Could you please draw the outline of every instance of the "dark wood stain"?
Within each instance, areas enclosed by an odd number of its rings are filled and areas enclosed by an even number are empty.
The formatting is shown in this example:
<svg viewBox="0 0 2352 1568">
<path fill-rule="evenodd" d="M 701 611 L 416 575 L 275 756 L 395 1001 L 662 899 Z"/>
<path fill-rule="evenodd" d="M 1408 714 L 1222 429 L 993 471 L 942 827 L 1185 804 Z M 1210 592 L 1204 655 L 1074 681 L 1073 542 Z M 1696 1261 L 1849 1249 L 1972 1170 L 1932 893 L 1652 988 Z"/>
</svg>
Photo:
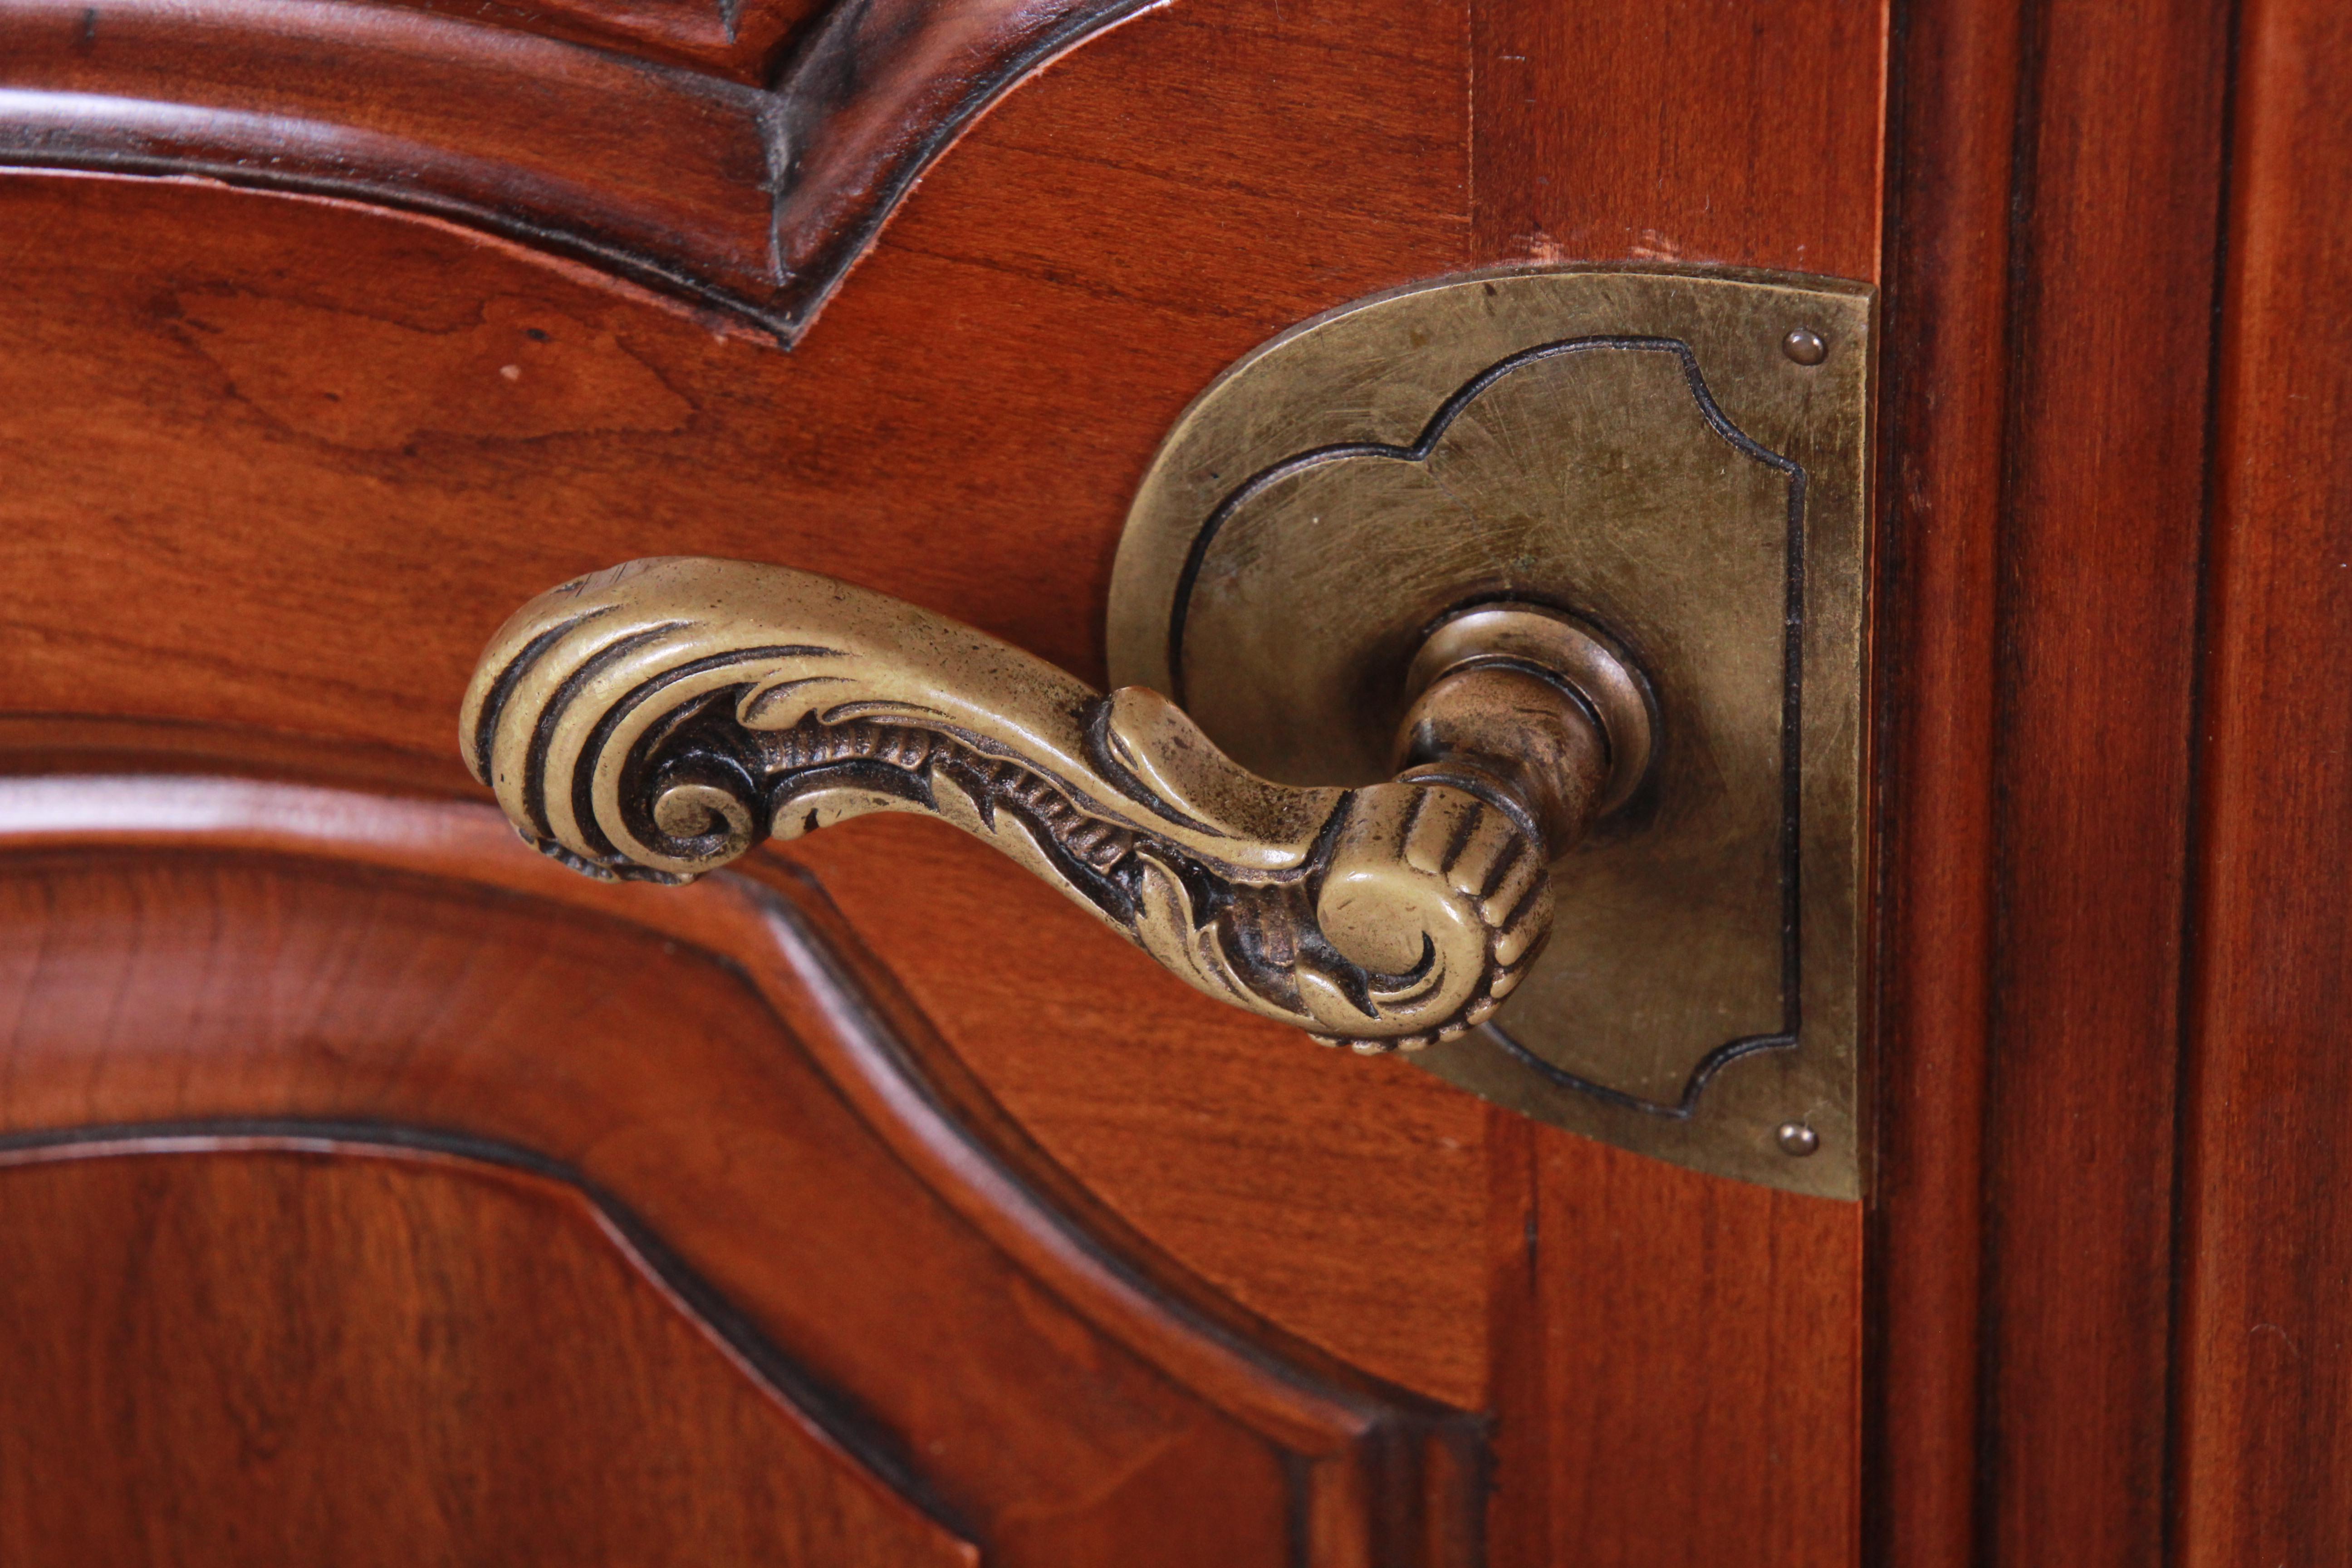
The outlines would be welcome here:
<svg viewBox="0 0 2352 1568">
<path fill-rule="evenodd" d="M 2352 110 L 2336 86 L 2352 65 L 2352 25 L 2339 7 L 2290 1 L 2245 7 L 2238 47 L 2228 278 L 2224 294 L 2201 752 L 2200 880 L 2186 1111 L 2173 1500 L 2175 1562 L 2194 1568 L 2344 1561 L 2352 1552 L 2352 1155 L 2345 1142 L 2352 1089 L 2344 1047 L 2346 982 L 2352 977 L 2352 910 L 2343 870 L 2352 854 L 2352 487 L 2344 460 L 2344 434 L 2352 416 L 2352 335 L 2339 305 L 2352 277 L 2346 180 L 2352 168 Z"/>
<path fill-rule="evenodd" d="M 1861 1212 L 1697 1179 L 1545 1129 L 1489 1125 L 1494 1401 L 1499 1415 L 1494 1531 L 1497 1563 L 1842 1564 L 1858 1552 Z M 1471 8 L 1474 259 L 1711 260 L 1876 279 L 1881 236 L 1878 102 L 1883 68 L 1883 7 L 1821 0 L 1735 15 L 1701 4 L 1561 6 L 1535 0 L 1480 0 Z"/>
<path fill-rule="evenodd" d="M 115 803 L 113 847 L 58 849 L 20 831 L 0 888 L 0 976 L 15 999 L 0 1117 L 18 1142 L 77 1127 L 260 1121 L 436 1129 L 558 1163 L 634 1219 L 623 1230 L 709 1288 L 706 1316 L 740 1318 L 815 1394 L 803 1404 L 877 1433 L 890 1472 L 1007 1563 L 1083 1563 L 1097 1547 L 1139 1562 L 1281 1562 L 1295 1510 L 1312 1507 L 1308 1542 L 1336 1563 L 1409 1501 L 1440 1563 L 1465 1551 L 1465 1497 L 1416 1482 L 1426 1451 L 1459 1440 L 1444 1413 L 1240 1321 L 1139 1241 L 1054 1207 L 983 1131 L 988 1112 L 911 1063 L 935 1048 L 890 1031 L 898 1005 L 859 978 L 869 966 L 813 893 L 730 879 L 651 900 L 579 879 L 513 844 L 490 808 L 208 777 L 37 775 L 0 787 L 12 821 L 53 818 L 26 790 L 97 790 Z M 1147 1538 L 1135 1525 L 1202 1494 L 1222 1501 Z M 558 1315 L 541 1328 L 593 1359 L 595 1332 Z M 173 829 L 199 797 L 213 828 Z"/>
<path fill-rule="evenodd" d="M 1985 1555 L 1997 1563 L 2139 1564 L 2161 1557 L 2172 1245 L 2171 1202 L 2190 795 L 2190 726 L 2204 527 L 2208 371 L 2217 249 L 2228 17 L 2218 6 L 2181 4 L 2154 7 L 2127 27 L 2063 6 L 2029 15 L 2011 261 L 2010 426 L 2002 525 L 1997 679 L 1994 966 L 1987 1142 Z"/>
<path fill-rule="evenodd" d="M 731 341 L 455 233 L 220 189 L 20 176 L 0 187 L 15 214 L 0 235 L 27 308 L 10 363 L 50 389 L 16 426 L 0 555 L 45 590 L 0 632 L 20 710 L 145 715 L 344 738 L 446 760 L 457 790 L 455 706 L 478 647 L 517 603 L 554 582 L 638 554 L 698 552 L 828 569 L 950 612 L 1100 680 L 1100 603 L 1130 487 L 1169 421 L 1224 362 L 1328 301 L 1457 264 L 1463 247 L 1459 58 L 1410 57 L 1404 26 L 1359 27 L 1334 14 L 1301 37 L 1245 9 L 1199 5 L 1108 36 L 1013 96 L 937 168 L 817 331 L 791 356 Z M 812 840 L 807 862 L 1024 1125 L 1110 1207 L 1251 1307 L 1366 1369 L 1471 1409 L 1484 1400 L 1481 1109 L 1402 1066 L 1347 1062 L 1204 1003 L 1052 907 L 983 852 L 891 822 Z M 498 358 L 415 359 L 398 377 L 327 327 L 406 345 L 453 343 L 494 319 L 577 331 L 657 375 L 667 395 L 633 400 L 632 428 L 444 431 L 431 412 L 510 395 Z M 235 298 L 247 359 L 271 364 L 287 398 L 372 371 L 370 442 L 408 423 L 402 446 L 357 445 L 256 405 L 253 372 L 190 321 Z"/>
<path fill-rule="evenodd" d="M 375 5 L 277 11 L 237 5 L 20 0 L 0 11 L 0 155 L 17 165 L 187 178 L 371 204 L 515 240 L 676 300 L 713 325 L 791 345 L 929 165 L 1011 87 L 1146 5 L 1140 0 L 857 0 L 813 12 L 793 0 L 751 5 L 749 17 L 686 0 L 657 0 L 648 8 L 562 3 L 543 11 Z M 768 60 L 794 22 L 800 34 L 781 61 Z"/>
<path fill-rule="evenodd" d="M 1880 721 L 1880 994 L 1877 999 L 1878 1166 L 1870 1222 L 1865 1556 L 1890 1568 L 1974 1568 L 1978 1558 L 1978 1475 L 1986 1054 L 1992 995 L 1996 596 L 2009 393 L 2010 217 L 2022 22 L 2018 6 L 1963 3 L 1912 5 L 1895 40 L 1888 154 L 1887 272 L 1882 356 L 1880 595 L 1876 614 Z"/>
<path fill-rule="evenodd" d="M 14 718 L 0 726 L 0 1123 L 21 1131 L 226 1116 L 422 1125 L 528 1149 L 627 1206 L 723 1309 L 887 1440 L 850 1463 L 660 1296 L 571 1187 L 520 1172 L 262 1151 L 63 1162 L 0 1173 L 30 1268 L 0 1271 L 0 1323 L 23 1345 L 0 1403 L 0 1557 L 345 1561 L 444 1531 L 637 1559 L 957 1561 L 959 1531 L 1000 1563 L 2040 1564 L 2263 1568 L 2352 1552 L 2340 1006 L 2347 970 L 2347 374 L 2348 24 L 2319 0 L 2072 7 L 2021 1 L 1184 1 L 1094 37 L 1131 6 L 575 1 L 283 8 L 0 4 L 13 159 L 272 186 L 16 173 L 0 183 L 11 396 L 0 413 L 0 656 Z M 1346 1060 L 1200 999 L 950 830 L 868 818 L 681 897 L 589 888 L 514 847 L 457 766 L 456 700 L 486 635 L 530 594 L 630 556 L 683 552 L 790 562 L 946 611 L 1099 682 L 1108 572 L 1131 489 L 1169 423 L 1235 356 L 1316 310 L 1414 278 L 1524 258 L 1696 260 L 1883 279 L 1882 545 L 1876 616 L 1879 1154 L 1868 1211 L 1702 1181 L 1492 1112 L 1394 1062 Z M 25 779 L 111 778 L 68 830 L 42 826 Z M 149 104 L 149 121 L 50 124 L 79 91 Z M 194 789 L 247 813 L 209 829 L 163 820 Z M 301 120 L 273 153 L 215 110 Z"/>
</svg>

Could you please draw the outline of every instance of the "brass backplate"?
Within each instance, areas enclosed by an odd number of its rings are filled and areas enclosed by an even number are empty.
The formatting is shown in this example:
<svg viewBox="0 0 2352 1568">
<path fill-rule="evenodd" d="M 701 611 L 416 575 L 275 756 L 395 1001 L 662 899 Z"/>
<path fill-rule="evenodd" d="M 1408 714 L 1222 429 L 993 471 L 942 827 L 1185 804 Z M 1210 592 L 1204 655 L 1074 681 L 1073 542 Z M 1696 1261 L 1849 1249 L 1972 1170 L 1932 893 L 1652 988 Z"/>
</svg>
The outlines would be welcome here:
<svg viewBox="0 0 2352 1568">
<path fill-rule="evenodd" d="M 1553 868 L 1559 911 L 1546 955 L 1490 1026 L 1412 1058 L 1454 1084 L 1542 1121 L 1687 1166 L 1809 1194 L 1854 1199 L 1864 1183 L 1860 1068 L 1872 290 L 1843 280 L 1696 269 L 1543 268 L 1471 274 L 1376 295 L 1299 325 L 1237 363 L 1193 403 L 1165 441 L 1135 500 L 1117 559 L 1108 629 L 1112 679 L 1170 694 L 1237 761 L 1286 784 L 1362 785 L 1386 778 L 1413 652 L 1447 613 L 1486 600 L 1534 601 L 1570 612 L 1619 643 L 1645 674 L 1655 703 L 1656 752 L 1640 789 Z"/>
</svg>

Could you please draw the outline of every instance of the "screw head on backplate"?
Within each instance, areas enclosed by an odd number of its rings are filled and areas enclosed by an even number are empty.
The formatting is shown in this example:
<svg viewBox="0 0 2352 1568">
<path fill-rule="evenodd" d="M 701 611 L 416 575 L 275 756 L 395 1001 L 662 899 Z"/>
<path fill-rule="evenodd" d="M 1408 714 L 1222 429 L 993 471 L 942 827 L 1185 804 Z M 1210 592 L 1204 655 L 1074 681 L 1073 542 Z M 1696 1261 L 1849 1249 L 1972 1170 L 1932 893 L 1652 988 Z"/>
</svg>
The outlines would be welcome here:
<svg viewBox="0 0 2352 1568">
<path fill-rule="evenodd" d="M 1811 329 L 1798 328 L 1789 332 L 1783 340 L 1782 348 L 1787 357 L 1799 365 L 1810 367 L 1823 363 L 1828 354 L 1828 345 L 1819 334 Z"/>
</svg>

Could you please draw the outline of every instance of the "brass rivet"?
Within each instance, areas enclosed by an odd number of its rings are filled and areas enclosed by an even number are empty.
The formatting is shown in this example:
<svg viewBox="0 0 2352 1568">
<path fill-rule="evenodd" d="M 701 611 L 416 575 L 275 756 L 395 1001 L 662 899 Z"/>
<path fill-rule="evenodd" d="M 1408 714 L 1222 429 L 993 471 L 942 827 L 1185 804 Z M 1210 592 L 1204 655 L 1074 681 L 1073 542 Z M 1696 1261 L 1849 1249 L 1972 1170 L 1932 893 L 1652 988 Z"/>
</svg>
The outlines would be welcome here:
<svg viewBox="0 0 2352 1568">
<path fill-rule="evenodd" d="M 1817 1152 L 1821 1142 L 1818 1133 L 1802 1122 L 1791 1121 L 1781 1124 L 1776 1131 L 1776 1142 L 1782 1152 L 1792 1157 L 1807 1157 Z"/>
<path fill-rule="evenodd" d="M 1817 332 L 1806 328 L 1799 328 L 1790 331 L 1783 340 L 1782 348 L 1789 359 L 1800 365 L 1811 367 L 1821 364 L 1828 355 L 1828 345 Z"/>
</svg>

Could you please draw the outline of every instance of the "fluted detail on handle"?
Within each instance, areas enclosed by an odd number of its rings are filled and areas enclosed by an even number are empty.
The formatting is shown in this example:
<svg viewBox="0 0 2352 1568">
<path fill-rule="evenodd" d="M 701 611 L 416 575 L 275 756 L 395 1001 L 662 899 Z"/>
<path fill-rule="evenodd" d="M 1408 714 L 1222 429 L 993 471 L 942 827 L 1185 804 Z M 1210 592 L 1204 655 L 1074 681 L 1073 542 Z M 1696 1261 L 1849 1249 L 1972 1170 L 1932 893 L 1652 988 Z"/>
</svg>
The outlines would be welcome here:
<svg viewBox="0 0 2352 1568">
<path fill-rule="evenodd" d="M 1398 782 L 1354 790 L 1282 787 L 1243 771 L 1161 696 L 1137 687 L 1102 696 L 1052 666 L 955 622 L 828 578 L 788 569 L 695 557 L 638 561 L 562 585 L 524 605 L 486 648 L 466 699 L 461 731 L 467 762 L 530 843 L 590 875 L 680 882 L 724 866 L 766 837 L 791 838 L 869 810 L 925 811 L 986 840 L 1048 881 L 1200 990 L 1363 1052 L 1421 1047 L 1483 1022 L 1524 974 L 1550 927 L 1549 854 L 1534 822 L 1507 797 L 1442 782 Z"/>
</svg>

